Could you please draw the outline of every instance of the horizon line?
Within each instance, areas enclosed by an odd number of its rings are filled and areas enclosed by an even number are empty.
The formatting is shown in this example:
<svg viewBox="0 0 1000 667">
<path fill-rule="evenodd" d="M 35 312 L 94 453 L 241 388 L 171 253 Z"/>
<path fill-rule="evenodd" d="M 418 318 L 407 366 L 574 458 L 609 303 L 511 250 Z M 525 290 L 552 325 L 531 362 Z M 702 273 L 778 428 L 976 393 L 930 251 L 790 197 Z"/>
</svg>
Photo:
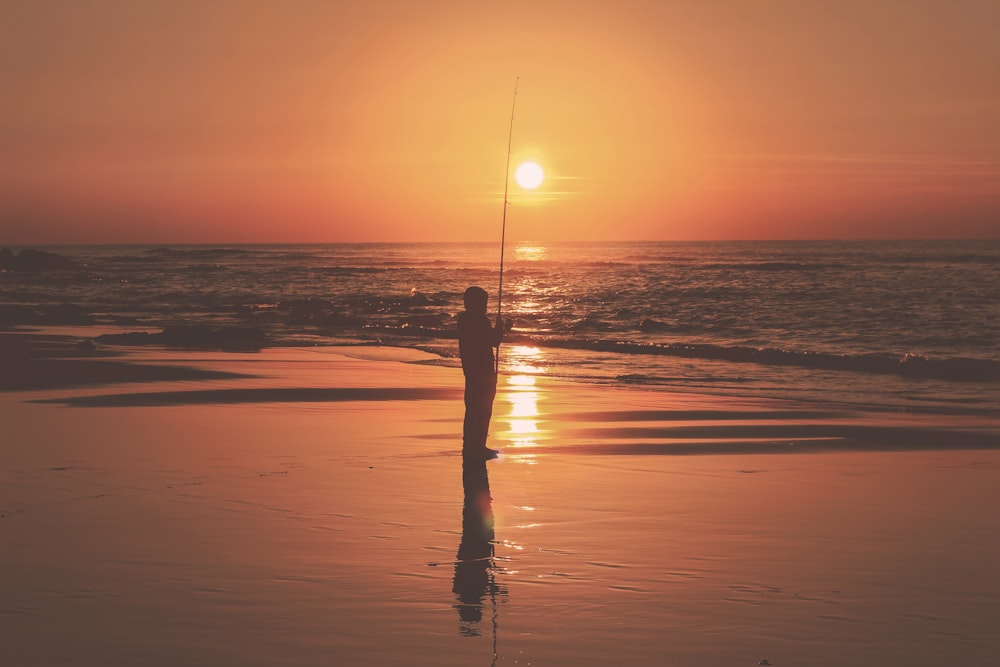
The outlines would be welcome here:
<svg viewBox="0 0 1000 667">
<path fill-rule="evenodd" d="M 404 241 L 367 240 L 363 241 L 138 241 L 106 242 L 48 242 L 26 243 L 0 243 L 0 249 L 22 250 L 37 247 L 68 247 L 149 246 L 153 247 L 176 246 L 314 246 L 349 245 L 496 245 L 499 241 L 489 240 L 440 240 Z M 523 240 L 514 243 L 538 245 L 552 245 L 565 244 L 588 245 L 645 243 L 665 244 L 738 243 L 877 243 L 900 242 L 925 243 L 987 242 L 994 243 L 1000 242 L 1000 237 L 882 237 L 860 238 L 856 237 L 834 238 L 744 238 L 718 239 L 656 239 L 652 238 L 588 240 L 571 239 Z"/>
</svg>

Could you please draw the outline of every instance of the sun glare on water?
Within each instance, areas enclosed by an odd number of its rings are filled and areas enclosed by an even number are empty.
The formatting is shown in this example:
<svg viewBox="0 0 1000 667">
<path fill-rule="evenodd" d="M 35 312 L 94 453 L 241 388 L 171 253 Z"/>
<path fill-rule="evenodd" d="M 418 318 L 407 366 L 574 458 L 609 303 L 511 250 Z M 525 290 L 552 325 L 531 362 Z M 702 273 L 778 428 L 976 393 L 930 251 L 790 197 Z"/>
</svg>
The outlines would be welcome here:
<svg viewBox="0 0 1000 667">
<path fill-rule="evenodd" d="M 526 162 L 519 165 L 515 173 L 515 180 L 523 189 L 535 189 L 541 184 L 544 178 L 544 173 L 541 167 L 537 163 L 531 162 Z"/>
</svg>

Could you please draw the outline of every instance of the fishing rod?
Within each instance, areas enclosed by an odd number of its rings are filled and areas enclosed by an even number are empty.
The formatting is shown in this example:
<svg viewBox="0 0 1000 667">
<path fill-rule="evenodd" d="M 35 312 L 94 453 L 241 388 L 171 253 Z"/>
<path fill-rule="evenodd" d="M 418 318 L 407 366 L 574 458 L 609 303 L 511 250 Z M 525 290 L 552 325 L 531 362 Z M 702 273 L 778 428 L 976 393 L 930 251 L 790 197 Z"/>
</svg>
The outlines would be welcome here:
<svg viewBox="0 0 1000 667">
<path fill-rule="evenodd" d="M 501 246 L 499 274 L 498 305 L 496 326 L 501 326 L 503 282 L 506 216 L 508 201 L 508 194 L 513 126 L 514 122 L 518 83 L 520 77 L 516 77 L 510 117 L 507 153 L 506 160 L 502 223 Z M 495 373 L 499 373 L 499 354 L 500 342 L 496 344 Z"/>
<path fill-rule="evenodd" d="M 491 554 L 490 559 L 489 582 L 490 597 L 492 604 L 492 610 L 493 658 L 491 663 L 491 667 L 496 667 L 498 656 L 497 644 L 498 628 L 498 614 L 496 596 L 497 592 L 495 566 L 495 547 L 491 542 L 490 549 Z"/>
</svg>

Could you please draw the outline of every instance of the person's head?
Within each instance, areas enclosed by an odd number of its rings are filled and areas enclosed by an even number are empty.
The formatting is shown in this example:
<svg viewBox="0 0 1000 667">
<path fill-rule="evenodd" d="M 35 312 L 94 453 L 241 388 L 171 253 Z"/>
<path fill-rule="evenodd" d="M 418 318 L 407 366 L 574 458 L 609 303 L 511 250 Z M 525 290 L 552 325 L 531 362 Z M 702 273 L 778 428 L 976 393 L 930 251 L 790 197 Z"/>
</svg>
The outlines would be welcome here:
<svg viewBox="0 0 1000 667">
<path fill-rule="evenodd" d="M 466 311 L 479 314 L 486 314 L 488 296 L 485 290 L 477 286 L 471 286 L 464 292 L 464 303 Z"/>
</svg>

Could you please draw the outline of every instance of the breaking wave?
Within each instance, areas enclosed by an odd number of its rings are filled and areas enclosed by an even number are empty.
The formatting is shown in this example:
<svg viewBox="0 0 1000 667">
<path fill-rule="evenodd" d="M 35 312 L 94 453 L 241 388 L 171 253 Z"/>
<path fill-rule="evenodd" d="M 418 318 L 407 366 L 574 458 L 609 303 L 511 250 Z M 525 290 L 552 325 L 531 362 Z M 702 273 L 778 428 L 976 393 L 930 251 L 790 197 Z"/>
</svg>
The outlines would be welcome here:
<svg viewBox="0 0 1000 667">
<path fill-rule="evenodd" d="M 549 340 L 540 341 L 546 346 L 623 354 L 639 354 L 724 361 L 738 363 L 752 363 L 773 366 L 790 366 L 811 369 L 897 375 L 906 377 L 936 379 L 954 381 L 978 381 L 991 382 L 1000 381 L 1000 362 L 986 359 L 960 358 L 933 359 L 922 355 L 909 354 L 899 357 L 886 354 L 852 355 L 741 346 L 725 346 L 710 344 L 672 343 L 668 344 L 640 343 L 618 340 Z"/>
</svg>

